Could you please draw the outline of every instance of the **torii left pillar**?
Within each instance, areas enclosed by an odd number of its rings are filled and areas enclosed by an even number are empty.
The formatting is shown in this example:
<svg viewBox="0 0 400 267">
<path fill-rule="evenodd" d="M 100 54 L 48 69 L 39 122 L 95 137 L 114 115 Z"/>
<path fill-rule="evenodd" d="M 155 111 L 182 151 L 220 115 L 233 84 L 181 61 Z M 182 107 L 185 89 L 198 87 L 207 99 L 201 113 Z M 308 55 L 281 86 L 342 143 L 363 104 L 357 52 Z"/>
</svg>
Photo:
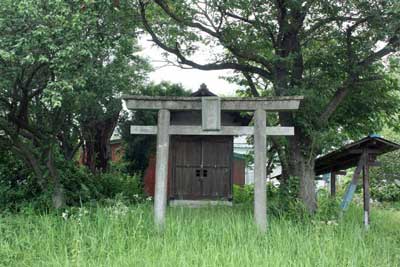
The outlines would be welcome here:
<svg viewBox="0 0 400 267">
<path fill-rule="evenodd" d="M 154 207 L 154 215 L 156 227 L 161 231 L 163 230 L 165 223 L 165 218 L 167 202 L 168 170 L 169 145 L 170 139 L 169 133 L 170 117 L 170 111 L 165 109 L 161 109 L 158 113 L 157 141 L 156 168 L 156 173 Z"/>
</svg>

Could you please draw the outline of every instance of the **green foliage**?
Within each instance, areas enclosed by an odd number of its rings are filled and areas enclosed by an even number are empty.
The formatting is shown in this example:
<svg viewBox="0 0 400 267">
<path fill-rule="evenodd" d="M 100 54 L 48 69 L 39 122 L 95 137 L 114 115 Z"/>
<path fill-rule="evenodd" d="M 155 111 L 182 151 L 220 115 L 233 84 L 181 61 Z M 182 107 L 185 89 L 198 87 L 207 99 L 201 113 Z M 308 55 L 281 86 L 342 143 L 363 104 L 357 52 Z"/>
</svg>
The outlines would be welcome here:
<svg viewBox="0 0 400 267">
<path fill-rule="evenodd" d="M 30 170 L 26 168 L 24 164 L 10 152 L 2 150 L 4 151 L 0 151 L 0 211 L 5 210 L 18 210 L 22 206 L 27 205 L 32 199 L 36 198 L 40 191 L 34 179 L 32 179 L 32 174 Z"/>
<path fill-rule="evenodd" d="M 387 201 L 388 202 L 396 202 L 400 201 L 400 185 L 386 181 L 380 181 L 372 183 L 370 189 L 372 198 L 381 202 Z"/>
<path fill-rule="evenodd" d="M 363 1 L 355 0 L 333 1 L 261 1 L 257 0 L 223 1 L 208 1 L 205 8 L 195 0 L 179 1 L 140 1 L 142 19 L 147 30 L 158 45 L 176 58 L 179 64 L 203 70 L 233 69 L 236 73 L 230 80 L 242 86 L 240 94 L 247 96 L 287 96 L 304 95 L 299 111 L 294 114 L 281 113 L 268 119 L 269 124 L 291 125 L 296 127 L 296 137 L 285 137 L 287 142 L 278 143 L 273 139 L 275 153 L 279 154 L 285 176 L 298 176 L 306 193 L 301 195 L 309 211 L 315 210 L 313 174 L 303 171 L 312 166 L 315 158 L 350 139 L 357 139 L 382 128 L 385 123 L 398 124 L 399 104 L 399 82 L 397 53 L 400 47 L 399 23 L 400 19 L 399 1 Z M 207 47 L 207 57 L 199 47 L 199 42 Z M 194 60 L 196 51 L 201 60 Z M 382 60 L 386 55 L 389 60 Z"/>
<path fill-rule="evenodd" d="M 108 173 L 94 175 L 86 168 L 70 162 L 61 160 L 56 162 L 60 175 L 65 194 L 67 206 L 79 206 L 86 203 L 99 202 L 103 202 L 108 199 L 122 199 L 127 203 L 136 203 L 145 200 L 139 175 L 130 176 L 118 170 L 114 170 Z M 51 209 L 52 205 L 51 200 L 51 187 L 44 189 L 40 188 L 36 182 L 30 169 L 26 169 L 24 164 L 14 157 L 12 153 L 3 150 L 0 154 L 0 211 L 7 210 L 13 212 L 24 210 L 28 207 L 38 210 L 46 210 Z"/>
<path fill-rule="evenodd" d="M 337 220 L 340 213 L 340 198 L 338 197 L 334 198 L 330 196 L 330 192 L 326 189 L 322 189 L 318 191 L 318 209 L 316 214 L 316 218 L 326 221 L 333 220 Z"/>
<path fill-rule="evenodd" d="M 378 158 L 379 166 L 371 168 L 370 173 L 370 183 L 371 197 L 376 200 L 381 201 L 388 201 L 392 202 L 400 200 L 400 151 L 397 150 L 380 156 Z M 398 132 L 387 128 L 382 131 L 383 137 L 395 142 L 400 143 L 400 137 Z"/>
<path fill-rule="evenodd" d="M 298 200 L 297 196 L 287 198 L 286 199 L 287 195 L 282 193 L 282 190 L 271 183 L 267 183 L 267 204 L 268 214 L 278 217 L 301 221 L 309 217 L 303 204 Z M 233 185 L 233 203 L 238 204 L 244 204 L 250 208 L 254 202 L 254 184 L 248 184 L 241 186 L 237 185 Z"/>
<path fill-rule="evenodd" d="M 18 1 L 4 0 L 0 7 L 0 77 L 0 129 L 4 134 L 0 136 L 0 149 L 11 149 L 12 153 L 27 167 L 31 169 L 30 180 L 32 189 L 40 187 L 39 193 L 47 200 L 53 189 L 58 200 L 53 203 L 61 206 L 65 203 L 62 194 L 55 193 L 64 191 L 60 187 L 64 184 L 68 204 L 74 204 L 94 197 L 85 188 L 90 189 L 91 178 L 87 173 L 73 166 L 72 159 L 83 142 L 87 147 L 88 155 L 97 162 L 96 156 L 105 156 L 100 152 L 107 151 L 107 143 L 117 122 L 119 113 L 122 107 L 120 98 L 122 93 L 138 93 L 150 68 L 146 61 L 138 55 L 139 48 L 136 41 L 137 20 L 131 19 L 135 12 L 135 4 L 125 1 L 117 4 L 106 0 L 96 1 L 40 1 L 26 0 Z M 107 156 L 102 166 L 107 169 Z M 95 167 L 88 164 L 94 172 Z"/>
<path fill-rule="evenodd" d="M 299 196 L 300 181 L 298 177 L 294 176 L 290 177 L 286 182 L 286 183 L 281 184 L 279 189 L 279 203 L 282 210 L 286 210 L 285 209 L 289 210 L 293 208 L 297 209 L 298 204 Z"/>
<path fill-rule="evenodd" d="M 122 138 L 125 144 L 125 150 L 124 159 L 128 164 L 127 169 L 129 173 L 144 172 L 148 164 L 148 159 L 151 154 L 155 153 L 156 140 L 155 136 L 139 136 L 130 134 L 130 125 L 157 125 L 157 112 L 151 111 L 134 111 L 131 117 L 129 114 L 125 114 L 120 120 L 119 126 Z M 187 90 L 180 85 L 167 82 L 162 82 L 158 84 L 152 83 L 144 87 L 140 93 L 143 95 L 154 96 L 186 96 L 190 95 L 190 91 Z"/>
<path fill-rule="evenodd" d="M 143 187 L 141 181 L 141 177 L 138 175 L 132 175 L 124 174 L 117 172 L 109 172 L 96 176 L 96 185 L 97 189 L 101 194 L 102 198 L 109 199 L 122 199 L 128 203 L 136 203 L 144 200 L 145 196 L 143 191 Z"/>
<path fill-rule="evenodd" d="M 236 203 L 249 204 L 254 202 L 254 184 L 246 184 L 242 186 L 241 186 L 234 184 L 233 187 L 233 202 Z M 266 185 L 267 194 L 268 200 L 273 200 L 277 198 L 278 194 L 278 188 L 272 183 L 268 182 Z"/>
<path fill-rule="evenodd" d="M 92 202 L 102 202 L 108 199 L 122 199 L 128 203 L 132 204 L 144 200 L 144 195 L 140 177 L 139 175 L 129 175 L 121 169 L 122 167 L 118 166 L 114 166 L 109 172 L 93 174 L 85 167 L 74 165 L 70 165 L 62 167 L 62 177 L 63 185 L 66 191 L 67 203 L 70 206 L 79 206 L 85 203 Z"/>
<path fill-rule="evenodd" d="M 301 108 L 293 119 L 294 124 L 302 129 L 300 133 L 312 139 L 312 148 L 304 144 L 306 153 L 329 149 L 333 146 L 351 138 L 355 139 L 382 128 L 383 124 L 390 121 L 397 123 L 399 78 L 398 73 L 398 60 L 395 56 L 389 57 L 388 64 L 382 65 L 381 55 L 375 54 L 379 42 L 394 41 L 393 47 L 389 45 L 386 53 L 398 50 L 399 4 L 395 1 L 375 2 L 368 4 L 364 1 L 347 0 L 342 3 L 331 1 L 314 1 L 307 4 L 296 1 L 278 4 L 247 0 L 237 1 L 211 1 L 204 10 L 193 0 L 187 1 L 174 1 L 164 5 L 157 1 L 149 2 L 143 1 L 149 28 L 161 42 L 170 47 L 169 53 L 180 53 L 183 57 L 200 51 L 198 43 L 204 43 L 210 56 L 205 66 L 183 62 L 189 66 L 201 69 L 234 68 L 237 74 L 227 79 L 242 86 L 239 94 L 247 96 L 305 95 Z M 346 97 L 342 98 L 329 121 L 320 121 L 323 113 L 340 88 L 346 91 Z M 250 77 L 257 92 L 251 89 L 252 85 L 248 78 Z M 178 42 L 179 51 L 172 51 Z M 370 62 L 364 62 L 371 58 L 375 59 Z M 258 6 L 249 10 L 248 6 Z M 226 49 L 213 49 L 220 46 Z M 232 65 L 218 64 L 228 62 Z M 342 134 L 337 135 L 338 128 Z"/>
<path fill-rule="evenodd" d="M 249 204 L 254 202 L 254 185 L 252 184 L 246 184 L 242 186 L 241 186 L 234 184 L 233 187 L 233 202 L 236 203 L 245 203 Z"/>
</svg>

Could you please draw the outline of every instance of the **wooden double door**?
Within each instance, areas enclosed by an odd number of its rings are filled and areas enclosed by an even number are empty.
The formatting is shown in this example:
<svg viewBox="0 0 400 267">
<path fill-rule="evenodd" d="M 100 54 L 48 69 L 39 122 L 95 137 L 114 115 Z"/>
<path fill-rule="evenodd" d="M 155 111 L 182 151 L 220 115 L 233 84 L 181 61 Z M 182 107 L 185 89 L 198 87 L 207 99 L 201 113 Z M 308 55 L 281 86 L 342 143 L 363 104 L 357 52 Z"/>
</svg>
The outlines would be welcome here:
<svg viewBox="0 0 400 267">
<path fill-rule="evenodd" d="M 170 185 L 170 197 L 173 199 L 186 199 L 190 200 L 203 199 L 232 199 L 232 167 L 233 145 L 233 137 L 229 136 L 173 136 L 171 141 L 172 145 L 172 179 Z"/>
</svg>

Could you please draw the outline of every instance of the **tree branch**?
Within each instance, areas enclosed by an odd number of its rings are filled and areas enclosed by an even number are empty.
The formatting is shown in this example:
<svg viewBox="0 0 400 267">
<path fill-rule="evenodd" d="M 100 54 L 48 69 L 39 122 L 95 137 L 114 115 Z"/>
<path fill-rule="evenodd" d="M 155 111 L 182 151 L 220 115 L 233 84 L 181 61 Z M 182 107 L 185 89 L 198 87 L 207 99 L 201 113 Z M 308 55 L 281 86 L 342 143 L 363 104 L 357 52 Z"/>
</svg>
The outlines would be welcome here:
<svg viewBox="0 0 400 267">
<path fill-rule="evenodd" d="M 47 65 L 46 63 L 42 63 L 38 65 L 34 68 L 26 81 L 23 86 L 25 88 L 29 88 L 30 85 L 35 77 L 35 76 L 41 69 Z"/>
<path fill-rule="evenodd" d="M 251 76 L 248 72 L 243 72 L 243 74 L 247 81 L 249 85 L 251 92 L 254 97 L 258 97 L 260 96 L 255 85 L 253 80 Z"/>
<path fill-rule="evenodd" d="M 323 124 L 327 122 L 329 118 L 330 118 L 337 108 L 347 95 L 351 86 L 352 82 L 354 82 L 354 79 L 349 79 L 351 80 L 346 80 L 342 85 L 342 86 L 337 89 L 333 97 L 326 107 L 319 120 L 320 124 Z"/>
<path fill-rule="evenodd" d="M 361 68 L 366 67 L 370 65 L 376 61 L 389 54 L 392 53 L 396 52 L 396 47 L 400 46 L 400 40 L 399 36 L 393 36 L 385 46 L 381 49 L 371 54 L 364 59 L 359 62 L 358 61 L 357 67 Z"/>
<path fill-rule="evenodd" d="M 400 39 L 398 35 L 394 35 L 384 47 L 377 51 L 372 53 L 365 58 L 354 65 L 353 68 L 349 74 L 349 77 L 336 91 L 333 98 L 331 100 L 327 105 L 324 112 L 322 114 L 319 121 L 321 123 L 327 122 L 332 115 L 351 89 L 353 87 L 354 83 L 359 81 L 359 75 L 363 70 L 383 57 L 391 53 L 396 52 L 396 47 L 400 46 Z M 359 20 L 354 24 L 347 29 L 347 35 L 349 36 L 354 29 L 361 24 L 367 21 L 367 17 Z"/>
<path fill-rule="evenodd" d="M 310 27 L 308 30 L 304 31 L 303 37 L 308 36 L 309 36 L 321 28 L 332 22 L 338 21 L 342 22 L 349 21 L 356 21 L 360 19 L 358 18 L 354 18 L 350 16 L 351 17 L 343 16 L 334 16 L 332 17 L 328 17 L 320 20 Z"/>
<path fill-rule="evenodd" d="M 180 50 L 178 44 L 175 45 L 175 47 L 171 47 L 162 42 L 158 37 L 149 24 L 147 20 L 146 15 L 145 5 L 143 1 L 139 1 L 140 5 L 140 11 L 143 24 L 146 30 L 151 36 L 154 42 L 160 47 L 164 50 L 170 53 L 175 55 L 178 59 L 180 64 L 188 65 L 201 70 L 214 70 L 231 69 L 246 72 L 259 74 L 259 75 L 268 79 L 272 79 L 272 74 L 268 71 L 264 69 L 254 66 L 246 64 L 240 64 L 233 62 L 217 62 L 205 64 L 199 64 L 185 57 Z"/>
<path fill-rule="evenodd" d="M 166 1 L 160 0 L 154 0 L 155 3 L 163 9 L 166 14 L 176 21 L 180 23 L 189 27 L 200 29 L 202 31 L 214 37 L 218 38 L 218 33 L 206 27 L 200 23 L 192 22 L 193 21 L 184 20 L 173 12 L 171 10 L 165 2 Z M 142 1 L 140 1 L 141 8 L 145 6 L 144 5 Z"/>
</svg>

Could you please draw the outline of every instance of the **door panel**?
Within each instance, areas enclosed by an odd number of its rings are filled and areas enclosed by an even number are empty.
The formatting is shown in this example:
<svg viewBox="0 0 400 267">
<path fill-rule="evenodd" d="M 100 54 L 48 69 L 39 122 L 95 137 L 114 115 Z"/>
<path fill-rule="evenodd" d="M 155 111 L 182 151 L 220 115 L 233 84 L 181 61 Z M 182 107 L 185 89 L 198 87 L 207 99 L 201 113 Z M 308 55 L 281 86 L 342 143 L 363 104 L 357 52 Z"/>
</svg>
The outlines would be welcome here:
<svg viewBox="0 0 400 267">
<path fill-rule="evenodd" d="M 190 166 L 195 167 L 199 167 L 201 164 L 201 142 L 197 142 L 197 140 L 180 138 L 175 141 L 174 149 L 175 153 L 175 160 L 176 166 L 183 166 L 188 167 Z"/>
<path fill-rule="evenodd" d="M 203 176 L 203 196 L 217 199 L 220 198 L 231 198 L 231 161 L 233 150 L 232 144 L 233 142 L 232 137 L 226 137 L 222 136 L 220 137 L 208 137 L 202 140 L 203 168 L 207 175 Z"/>
<path fill-rule="evenodd" d="M 231 163 L 233 143 L 232 137 L 216 136 L 205 136 L 200 137 L 196 136 L 175 136 L 172 143 L 173 153 L 172 152 L 173 162 L 173 171 L 171 187 L 172 196 L 177 199 L 213 199 L 230 198 L 232 185 L 231 182 Z"/>
<path fill-rule="evenodd" d="M 211 168 L 203 169 L 207 171 L 207 176 L 203 176 L 202 181 L 203 181 L 202 186 L 203 184 L 202 190 L 203 188 L 202 195 L 204 197 L 208 197 L 217 199 L 220 198 L 230 198 L 231 196 L 230 190 L 231 186 L 230 181 L 230 168 L 216 168 Z"/>
<path fill-rule="evenodd" d="M 174 136 L 172 139 L 172 145 L 173 153 L 172 155 L 174 163 L 172 173 L 173 178 L 172 180 L 171 187 L 172 196 L 177 199 L 187 199 L 200 197 L 201 190 L 199 181 L 199 177 L 196 177 L 196 170 L 201 169 L 201 142 L 196 138 L 192 138 L 185 136 Z"/>
<path fill-rule="evenodd" d="M 196 168 L 190 167 L 176 167 L 175 170 L 174 197 L 178 199 L 187 199 L 191 197 L 198 198 L 200 197 L 201 189 L 199 179 L 195 174 Z"/>
<path fill-rule="evenodd" d="M 207 139 L 202 141 L 203 165 L 205 167 L 230 167 L 231 158 L 232 154 L 231 144 L 227 138 L 222 139 L 217 139 L 215 142 L 211 139 Z"/>
</svg>

